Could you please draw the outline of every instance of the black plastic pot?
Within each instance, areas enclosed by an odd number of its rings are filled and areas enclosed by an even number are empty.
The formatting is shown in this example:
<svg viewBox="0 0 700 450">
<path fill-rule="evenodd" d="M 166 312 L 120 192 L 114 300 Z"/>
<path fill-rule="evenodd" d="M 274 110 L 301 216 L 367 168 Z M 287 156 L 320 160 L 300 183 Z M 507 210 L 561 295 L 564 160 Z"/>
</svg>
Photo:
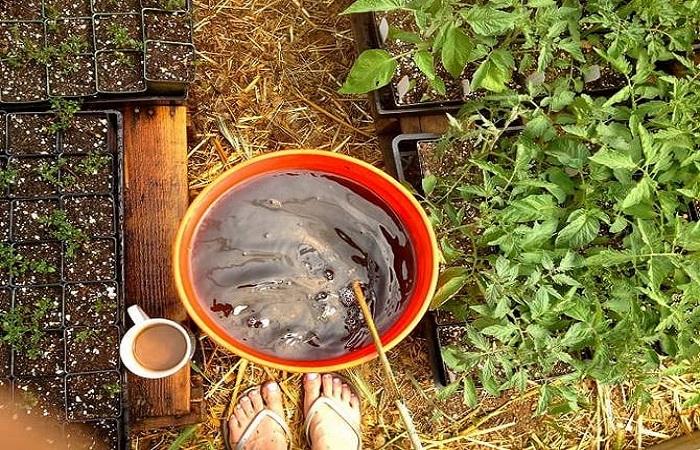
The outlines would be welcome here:
<svg viewBox="0 0 700 450">
<path fill-rule="evenodd" d="M 377 116 L 387 118 L 408 115 L 439 114 L 447 112 L 454 113 L 462 107 L 463 101 L 429 102 L 411 105 L 397 105 L 392 86 L 386 86 L 369 93 L 373 113 Z M 354 14 L 352 18 L 354 35 L 358 52 L 381 48 L 379 34 L 374 13 L 362 13 Z"/>
<path fill-rule="evenodd" d="M 123 127 L 121 114 L 115 111 L 90 111 L 77 113 L 75 117 L 98 116 L 100 129 L 106 129 L 105 133 L 92 134 L 94 128 L 90 127 L 69 147 L 68 132 L 58 132 L 54 139 L 46 141 L 50 148 L 47 156 L 7 155 L 11 157 L 24 159 L 43 158 L 57 160 L 61 158 L 79 158 L 92 154 L 81 145 L 76 145 L 85 136 L 91 136 L 98 148 L 93 152 L 109 156 L 110 165 L 104 168 L 111 181 L 111 190 L 94 192 L 81 192 L 65 187 L 57 187 L 54 196 L 32 196 L 19 192 L 4 192 L 0 193 L 0 202 L 10 202 L 13 206 L 19 201 L 44 201 L 63 206 L 64 202 L 75 198 L 88 199 L 92 198 L 109 199 L 113 215 L 113 222 L 104 222 L 111 227 L 111 233 L 97 232 L 89 237 L 106 243 L 113 248 L 113 275 L 97 279 L 85 274 L 68 276 L 66 270 L 68 264 L 64 244 L 52 239 L 18 241 L 15 227 L 19 222 L 12 207 L 9 213 L 11 227 L 6 242 L 14 246 L 50 244 L 59 249 L 57 269 L 57 280 L 49 285 L 30 285 L 17 282 L 19 277 L 13 276 L 0 289 L 11 292 L 11 307 L 15 306 L 19 298 L 18 294 L 26 295 L 27 290 L 39 291 L 47 289 L 56 294 L 50 298 L 60 301 L 60 316 L 48 322 L 52 331 L 46 333 L 51 342 L 60 342 L 60 360 L 49 377 L 61 380 L 63 391 L 63 403 L 51 406 L 56 407 L 64 434 L 77 433 L 76 425 L 83 424 L 95 428 L 97 439 L 108 439 L 112 449 L 126 449 L 126 430 L 121 421 L 126 389 L 126 381 L 122 367 L 90 372 L 71 372 L 68 363 L 66 341 L 61 335 L 66 329 L 76 325 L 65 316 L 66 296 L 70 289 L 82 285 L 116 286 L 112 297 L 107 295 L 112 308 L 116 308 L 116 321 L 106 328 L 114 337 L 115 329 L 120 338 L 124 319 L 123 276 L 123 214 L 122 183 Z M 99 380 L 106 376 L 118 380 L 121 390 L 118 410 L 106 417 L 89 417 L 72 421 L 68 414 L 69 399 L 67 393 L 67 376 L 90 374 Z M 29 359 L 12 350 L 9 367 L 9 377 L 0 376 L 0 385 L 9 383 L 13 388 L 13 399 L 26 394 L 26 390 L 18 390 L 15 381 L 20 379 L 22 383 L 43 383 L 47 374 L 19 373 L 16 364 Z M 37 114 L 33 113 L 0 113 L 0 155 L 2 160 L 12 145 L 11 124 L 14 119 Z M 66 169 L 62 168 L 59 173 L 59 180 L 67 176 Z M 49 358 L 57 355 L 54 351 Z M 47 120 L 52 116 L 46 113 Z M 42 120 L 42 113 L 37 120 Z"/>
<path fill-rule="evenodd" d="M 417 147 L 418 142 L 434 140 L 438 139 L 439 135 L 428 133 L 418 133 L 414 134 L 401 134 L 395 137 L 392 141 L 392 146 L 391 161 L 385 161 L 386 166 L 393 168 L 395 176 L 400 182 L 409 184 L 417 193 L 422 194 L 422 181 L 424 173 L 424 169 L 422 165 Z"/>
<path fill-rule="evenodd" d="M 126 12 L 128 8 L 110 13 L 95 9 L 94 0 L 91 4 L 92 15 L 88 17 L 80 17 L 60 18 L 48 17 L 48 12 L 44 10 L 42 20 L 3 20 L 0 24 L 22 24 L 33 23 L 43 28 L 42 46 L 47 43 L 47 28 L 53 19 L 59 22 L 70 20 L 90 20 L 94 25 L 90 44 L 95 48 L 89 53 L 72 54 L 58 58 L 53 58 L 48 67 L 43 63 L 38 71 L 37 80 L 31 84 L 33 91 L 25 93 L 26 89 L 15 89 L 24 95 L 2 95 L 3 87 L 6 80 L 0 79 L 0 107 L 7 110 L 19 110 L 24 105 L 46 109 L 50 96 L 79 98 L 90 104 L 97 104 L 121 102 L 174 102 L 181 103 L 186 101 L 189 85 L 194 77 L 193 69 L 184 80 L 160 80 L 153 76 L 146 80 L 147 61 L 145 56 L 140 59 L 140 65 L 143 69 L 142 82 L 132 84 L 129 89 L 102 89 L 98 77 L 98 61 L 106 50 L 98 48 L 94 28 L 95 19 L 110 15 L 137 15 L 141 24 L 139 40 L 144 48 L 124 50 L 130 55 L 134 52 L 140 52 L 143 56 L 146 45 L 146 37 L 143 28 L 143 13 L 186 15 L 190 21 L 189 31 L 185 35 L 177 39 L 175 43 L 188 47 L 193 55 L 191 18 L 189 16 L 192 6 L 190 0 L 184 1 L 185 8 L 171 11 L 164 9 L 143 9 L 159 4 L 144 0 L 143 5 L 138 1 L 132 11 Z M 61 80 L 73 77 L 73 67 L 79 67 L 78 72 L 83 73 L 94 70 L 94 79 L 87 83 L 84 78 L 75 78 L 83 84 L 74 86 Z M 163 37 L 150 37 L 164 42 Z M 64 71 L 62 78 L 58 73 L 59 69 Z M 55 88 L 59 82 L 63 85 L 59 89 Z M 23 80 L 27 77 L 21 76 L 18 80 Z M 41 93 L 34 92 L 41 88 Z M 171 32 L 169 38 L 175 37 Z"/>
</svg>

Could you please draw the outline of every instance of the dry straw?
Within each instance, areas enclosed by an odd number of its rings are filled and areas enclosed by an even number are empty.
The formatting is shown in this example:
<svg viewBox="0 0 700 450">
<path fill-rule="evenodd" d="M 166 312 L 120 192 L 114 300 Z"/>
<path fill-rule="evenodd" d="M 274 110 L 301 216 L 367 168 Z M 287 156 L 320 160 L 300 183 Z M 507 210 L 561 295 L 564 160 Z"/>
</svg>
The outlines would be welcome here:
<svg viewBox="0 0 700 450">
<path fill-rule="evenodd" d="M 355 57 L 349 21 L 337 15 L 351 0 L 195 0 L 195 40 L 200 53 L 199 75 L 190 98 L 190 186 L 193 195 L 225 169 L 257 153 L 284 149 L 313 147 L 347 153 L 373 163 L 380 163 L 381 155 L 366 101 L 337 95 L 336 90 Z M 415 426 L 426 449 L 557 449 L 606 450 L 641 449 L 664 440 L 700 428 L 700 408 L 684 408 L 684 402 L 700 393 L 700 375 L 668 376 L 648 388 L 653 403 L 646 409 L 628 405 L 631 386 L 601 386 L 587 381 L 580 386 L 588 402 L 580 410 L 558 417 L 534 417 L 538 385 L 531 383 L 526 393 L 509 393 L 495 400 L 482 393 L 478 408 L 469 409 L 459 393 L 445 400 L 433 384 L 425 341 L 417 333 L 388 353 L 399 388 L 414 417 Z M 296 435 L 292 449 L 303 448 L 301 376 L 263 368 L 243 361 L 202 336 L 200 352 L 203 363 L 197 370 L 204 378 L 206 393 L 206 419 L 180 448 L 186 449 L 217 450 L 223 448 L 218 429 L 232 398 L 247 387 L 274 378 L 283 388 L 287 418 Z M 390 407 L 389 382 L 376 361 L 346 373 L 363 395 L 363 440 L 367 449 L 404 450 L 411 446 L 396 408 Z M 166 450 L 186 430 L 172 429 L 143 434 L 134 439 L 134 448 L 141 450 Z"/>
</svg>

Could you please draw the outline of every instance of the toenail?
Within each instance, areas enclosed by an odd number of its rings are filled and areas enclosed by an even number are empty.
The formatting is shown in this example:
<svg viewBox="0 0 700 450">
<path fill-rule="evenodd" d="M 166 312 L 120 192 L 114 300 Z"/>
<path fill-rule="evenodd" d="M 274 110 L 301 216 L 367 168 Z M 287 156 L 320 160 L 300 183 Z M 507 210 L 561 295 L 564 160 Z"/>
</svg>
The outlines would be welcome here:
<svg viewBox="0 0 700 450">
<path fill-rule="evenodd" d="M 327 374 L 323 375 L 323 377 L 326 381 L 327 380 L 331 379 L 331 375 L 330 374 Z"/>
<path fill-rule="evenodd" d="M 318 378 L 318 374 L 316 373 L 307 373 L 306 376 L 307 380 L 312 381 L 312 380 L 316 380 Z"/>
<path fill-rule="evenodd" d="M 336 378 L 333 380 L 334 384 L 335 384 L 339 385 L 341 382 L 341 380 Z"/>
<path fill-rule="evenodd" d="M 275 392 L 279 390 L 279 385 L 278 387 L 277 383 L 270 383 L 266 385 L 266 386 L 269 392 L 270 391 Z"/>
</svg>

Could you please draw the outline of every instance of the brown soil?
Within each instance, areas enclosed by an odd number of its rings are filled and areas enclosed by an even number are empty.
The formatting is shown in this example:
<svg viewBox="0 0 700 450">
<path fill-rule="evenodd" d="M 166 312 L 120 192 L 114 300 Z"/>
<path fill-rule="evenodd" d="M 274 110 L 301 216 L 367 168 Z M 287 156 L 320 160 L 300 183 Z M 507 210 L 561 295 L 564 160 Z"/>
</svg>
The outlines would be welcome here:
<svg viewBox="0 0 700 450">
<path fill-rule="evenodd" d="M 120 395 L 111 393 L 109 387 L 122 384 L 118 372 L 102 372 L 102 373 L 70 375 L 65 379 L 67 388 L 66 399 L 67 406 L 66 411 L 69 420 L 82 420 L 98 418 L 112 418 L 120 415 Z"/>
<path fill-rule="evenodd" d="M 65 389 L 62 377 L 51 377 L 42 379 L 22 378 L 15 379 L 14 391 L 15 401 L 19 414 L 27 414 L 45 417 L 51 417 L 60 421 L 65 420 L 64 391 Z"/>
<path fill-rule="evenodd" d="M 103 326 L 115 324 L 118 322 L 118 297 L 116 284 L 112 283 L 93 283 L 91 284 L 79 284 L 69 285 L 65 291 L 65 319 L 66 325 L 80 325 Z"/>
<path fill-rule="evenodd" d="M 15 202 L 13 206 L 12 235 L 13 240 L 22 242 L 29 241 L 52 240 L 51 226 L 40 223 L 39 220 L 42 216 L 49 215 L 55 210 L 59 208 L 58 200 L 40 200 L 20 200 Z"/>
<path fill-rule="evenodd" d="M 71 183 L 64 187 L 63 193 L 85 193 L 90 194 L 111 193 L 113 186 L 113 158 L 109 154 L 100 156 L 105 159 L 106 163 L 93 172 L 86 172 L 85 167 L 86 161 L 92 156 L 67 156 L 64 158 L 66 162 L 62 174 L 71 178 Z"/>
<path fill-rule="evenodd" d="M 63 135 L 62 144 L 64 153 L 90 153 L 107 151 L 109 126 L 108 120 L 106 116 L 102 114 L 78 114 L 73 119 L 68 129 L 64 131 Z"/>
<path fill-rule="evenodd" d="M 94 13 L 136 13 L 141 11 L 141 6 L 139 0 L 92 0 Z"/>
<path fill-rule="evenodd" d="M 79 96 L 88 96 L 96 94 L 96 84 L 94 59 L 92 55 L 68 55 L 62 58 L 52 60 L 48 67 L 49 71 L 49 91 L 51 95 L 72 97 Z"/>
<path fill-rule="evenodd" d="M 10 211 L 11 205 L 9 201 L 4 200 L 0 202 L 0 242 L 4 242 L 9 240 L 10 236 Z"/>
<path fill-rule="evenodd" d="M 90 237 L 108 237 L 114 234 L 115 226 L 114 224 L 115 220 L 114 205 L 112 199 L 106 196 L 100 197 L 79 197 L 68 197 L 64 198 L 64 207 L 69 223 L 81 230 Z"/>
<path fill-rule="evenodd" d="M 41 0 L 27 0 L 17 1 L 11 0 L 2 3 L 3 8 L 0 11 L 0 20 L 40 20 L 42 15 Z"/>
<path fill-rule="evenodd" d="M 41 318 L 40 322 L 44 329 L 57 329 L 61 327 L 63 323 L 63 294 L 60 286 L 48 286 L 44 287 L 20 287 L 15 290 L 15 306 L 21 305 L 33 314 L 37 304 L 40 300 L 45 299 L 50 301 L 52 306 L 45 316 Z"/>
<path fill-rule="evenodd" d="M 169 5 L 175 8 L 170 10 L 184 10 L 187 6 L 188 0 L 141 0 L 142 8 L 149 8 L 168 9 Z"/>
<path fill-rule="evenodd" d="M 103 15 L 95 17 L 95 36 L 97 49 L 100 50 L 106 49 L 110 50 L 119 49 L 119 50 L 130 49 L 141 50 L 137 45 L 143 46 L 142 18 L 139 14 L 120 14 L 116 15 Z M 127 30 L 127 35 L 133 42 L 118 45 L 115 41 L 114 36 L 114 30 L 123 30 Z"/>
<path fill-rule="evenodd" d="M 92 14 L 90 0 L 44 0 L 44 14 L 46 18 L 83 17 L 88 17 Z"/>
<path fill-rule="evenodd" d="M 8 56 L 11 60 L 0 62 L 0 99 L 4 102 L 32 102 L 45 100 L 47 96 L 46 87 L 47 70 L 44 64 L 37 61 L 28 54 L 29 48 L 38 49 L 44 46 L 44 32 L 42 23 L 28 22 L 21 22 L 17 23 L 0 23 L 0 53 Z"/>
<path fill-rule="evenodd" d="M 71 53 L 61 50 L 61 45 L 78 42 L 84 47 L 77 53 L 82 54 L 94 53 L 93 27 L 91 19 L 62 19 L 47 22 L 46 33 L 47 46 L 60 49 L 62 54 Z"/>
<path fill-rule="evenodd" d="M 57 136 L 49 130 L 48 126 L 51 122 L 50 115 L 44 114 L 17 114 L 9 116 L 8 133 L 8 153 L 15 155 L 47 154 L 56 152 L 57 142 Z"/>
<path fill-rule="evenodd" d="M 48 216 L 60 207 L 57 200 L 41 200 L 22 200 L 14 202 L 13 210 L 12 237 L 13 241 L 30 241 L 53 240 L 52 229 L 50 225 L 39 223 L 41 217 Z"/>
<path fill-rule="evenodd" d="M 0 341 L 0 395 L 2 394 L 3 386 L 2 379 L 10 376 L 10 367 L 11 349 L 5 344 Z M 12 304 L 12 292 L 10 289 L 0 288 L 0 313 L 4 313 L 10 311 Z M 2 406 L 2 399 L 0 399 L 0 409 Z"/>
<path fill-rule="evenodd" d="M 97 52 L 97 80 L 98 90 L 110 93 L 142 92 L 146 87 L 143 75 L 143 52 L 126 51 L 122 52 L 114 51 Z"/>
<path fill-rule="evenodd" d="M 84 243 L 76 253 L 75 258 L 64 258 L 64 279 L 70 282 L 93 281 L 107 281 L 116 278 L 116 267 L 115 244 L 113 240 L 97 240 Z"/>
<path fill-rule="evenodd" d="M 466 141 L 443 147 L 438 145 L 437 141 L 419 141 L 417 145 L 422 171 L 427 174 L 429 173 L 439 177 L 446 177 L 454 174 L 457 167 L 464 165 L 471 156 L 474 151 L 474 147 L 472 142 Z"/>
<path fill-rule="evenodd" d="M 24 376 L 44 376 L 59 375 L 64 373 L 64 349 L 63 332 L 53 331 L 44 334 L 38 346 L 41 350 L 41 355 L 34 360 L 19 352 L 14 352 L 14 367 L 15 375 Z"/>
<path fill-rule="evenodd" d="M 115 327 L 77 327 L 66 329 L 65 336 L 67 356 L 66 369 L 68 373 L 89 372 L 118 369 L 119 363 L 119 329 Z"/>
<path fill-rule="evenodd" d="M 185 44 L 177 44 L 151 41 L 146 43 L 146 77 L 149 81 L 172 82 L 191 82 L 194 78 L 194 49 L 191 45 Z"/>
<path fill-rule="evenodd" d="M 189 13 L 183 12 L 149 11 L 145 11 L 143 17 L 145 32 L 145 40 L 156 40 L 188 43 L 192 41 L 191 28 L 191 17 Z"/>
<path fill-rule="evenodd" d="M 119 448 L 119 426 L 117 420 L 103 420 L 91 421 L 87 423 L 68 423 L 65 427 L 65 433 L 67 441 L 73 444 L 78 441 L 81 446 L 77 448 L 88 450 L 106 450 Z"/>
<path fill-rule="evenodd" d="M 13 278 L 16 285 L 33 285 L 56 284 L 60 282 L 61 260 L 61 244 L 56 242 L 49 242 L 47 243 L 41 243 L 16 245 L 17 253 L 24 256 L 28 260 L 37 262 L 41 261 L 45 262 L 56 271 L 49 273 L 35 273 L 30 270 L 23 274 Z"/>
<path fill-rule="evenodd" d="M 609 65 L 603 61 L 601 61 L 597 54 L 591 48 L 583 48 L 583 52 L 588 62 L 587 67 L 596 64 L 600 66 L 600 78 L 584 83 L 584 91 L 588 93 L 595 93 L 598 91 L 615 91 L 620 89 L 626 85 L 626 80 L 623 74 L 616 71 Z"/>
<path fill-rule="evenodd" d="M 8 165 L 9 168 L 17 172 L 17 176 L 15 182 L 10 188 L 10 195 L 14 197 L 35 197 L 52 196 L 58 193 L 55 185 L 43 179 L 38 169 L 43 166 L 56 164 L 56 159 L 53 157 L 31 157 L 29 158 L 10 158 Z"/>
</svg>

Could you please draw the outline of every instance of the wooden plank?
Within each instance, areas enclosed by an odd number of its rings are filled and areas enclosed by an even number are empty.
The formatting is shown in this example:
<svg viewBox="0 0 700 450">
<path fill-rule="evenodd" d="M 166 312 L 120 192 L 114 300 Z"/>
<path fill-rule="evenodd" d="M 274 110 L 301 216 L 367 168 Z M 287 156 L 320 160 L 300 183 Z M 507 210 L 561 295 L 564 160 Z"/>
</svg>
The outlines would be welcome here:
<svg viewBox="0 0 700 450">
<path fill-rule="evenodd" d="M 700 450 L 700 432 L 696 432 L 691 434 L 677 438 L 669 440 L 655 446 L 649 448 L 646 450 Z"/>
<path fill-rule="evenodd" d="M 426 133 L 443 134 L 447 131 L 449 124 L 446 114 L 429 114 L 431 115 L 426 115 L 402 117 L 400 120 L 402 133 Z"/>
<path fill-rule="evenodd" d="M 125 296 L 127 305 L 138 304 L 150 315 L 172 319 L 183 323 L 187 321 L 187 315 L 179 300 L 174 286 L 171 265 L 171 248 L 180 220 L 184 215 L 188 205 L 186 117 L 186 106 L 161 106 L 145 107 L 127 106 L 124 111 L 124 197 L 125 209 L 124 230 L 125 252 Z M 190 384 L 190 366 L 172 376 L 161 380 L 149 380 L 134 376 L 128 376 L 128 411 L 131 423 L 146 423 L 152 418 L 189 416 L 191 411 Z"/>
</svg>

